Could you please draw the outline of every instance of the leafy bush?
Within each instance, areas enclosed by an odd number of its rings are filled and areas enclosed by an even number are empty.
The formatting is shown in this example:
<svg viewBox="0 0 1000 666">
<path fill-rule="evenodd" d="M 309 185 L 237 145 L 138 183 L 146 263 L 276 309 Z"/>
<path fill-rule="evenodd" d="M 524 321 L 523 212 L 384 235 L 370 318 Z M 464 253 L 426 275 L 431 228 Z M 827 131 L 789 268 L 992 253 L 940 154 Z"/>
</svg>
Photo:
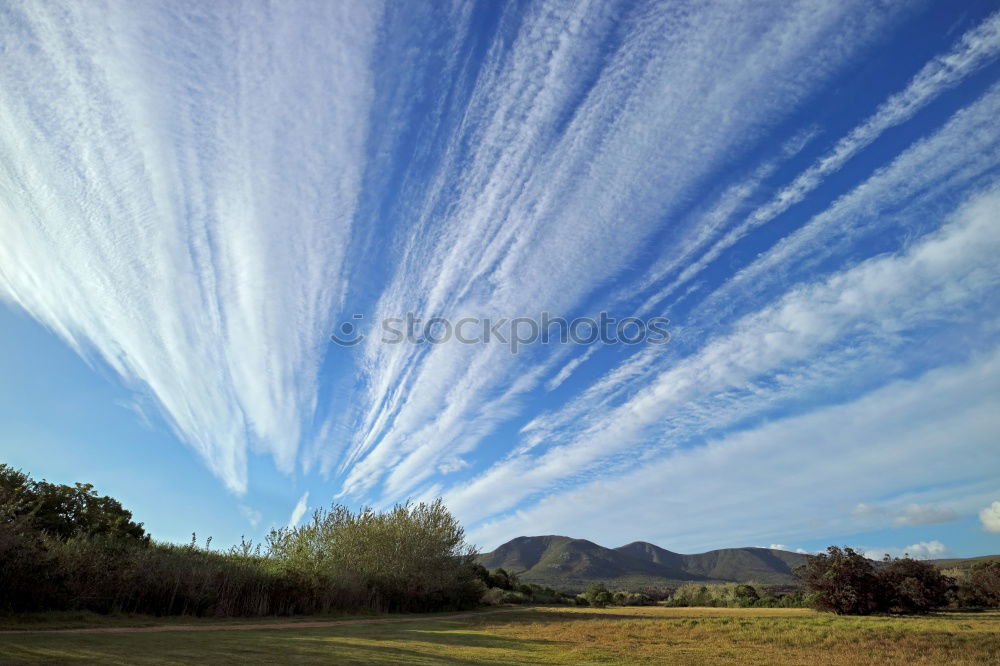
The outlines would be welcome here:
<svg viewBox="0 0 1000 666">
<path fill-rule="evenodd" d="M 132 539 L 146 544 L 150 540 L 141 523 L 132 522 L 132 514 L 113 498 L 98 495 L 91 484 L 76 484 L 72 486 L 51 484 L 44 480 L 35 482 L 28 475 L 5 464 L 0 464 L 0 511 L 5 522 L 20 520 L 22 528 L 44 533 L 60 539 L 83 536 L 101 536 Z"/>
<path fill-rule="evenodd" d="M 616 591 L 613 596 L 613 604 L 620 606 L 647 606 L 654 605 L 654 601 L 647 595 L 643 593 L 624 591 Z"/>
<path fill-rule="evenodd" d="M 956 584 L 952 592 L 954 604 L 961 607 L 1000 608 L 1000 561 L 995 561 L 980 562 L 968 570 L 955 570 Z"/>
<path fill-rule="evenodd" d="M 223 553 L 194 543 L 184 546 L 154 543 L 116 500 L 98 496 L 89 485 L 61 486 L 31 481 L 25 474 L 0 465 L 0 611 L 79 610 L 156 614 L 228 615 L 260 615 L 327 612 L 333 610 L 420 611 L 465 608 L 476 606 L 486 589 L 473 562 L 474 552 L 464 544 L 464 531 L 441 502 L 399 505 L 382 514 L 366 508 L 354 513 L 343 505 L 315 513 L 311 522 L 300 528 L 273 530 L 262 546 L 246 542 Z"/>
<path fill-rule="evenodd" d="M 947 593 L 951 581 L 939 570 L 929 563 L 906 558 L 885 561 L 884 565 L 878 572 L 883 597 L 880 606 L 882 610 L 897 613 L 924 613 L 943 606 L 947 603 Z"/>
<path fill-rule="evenodd" d="M 614 599 L 611 593 L 604 584 L 599 583 L 595 583 L 589 585 L 583 595 L 589 606 L 602 608 L 613 603 Z"/>
<path fill-rule="evenodd" d="M 872 562 L 852 549 L 830 546 L 825 554 L 810 556 L 798 572 L 810 595 L 811 604 L 818 610 L 842 614 L 866 615 L 879 610 L 881 598 L 880 582 Z"/>
<path fill-rule="evenodd" d="M 791 608 L 805 606 L 801 591 L 791 586 L 746 584 L 729 583 L 725 584 L 701 584 L 693 583 L 680 586 L 662 605 L 673 607 L 719 607 L 736 608 L 756 607 L 760 608 L 771 607 L 782 607 Z"/>
<path fill-rule="evenodd" d="M 922 613 L 946 605 L 948 591 L 953 582 L 932 565 L 906 557 L 893 559 L 888 557 L 881 563 L 877 564 L 851 549 L 832 546 L 827 549 L 827 553 L 809 557 L 806 564 L 797 571 L 804 583 L 812 606 L 819 610 L 843 614 L 864 615 L 877 612 L 906 613 Z"/>
</svg>

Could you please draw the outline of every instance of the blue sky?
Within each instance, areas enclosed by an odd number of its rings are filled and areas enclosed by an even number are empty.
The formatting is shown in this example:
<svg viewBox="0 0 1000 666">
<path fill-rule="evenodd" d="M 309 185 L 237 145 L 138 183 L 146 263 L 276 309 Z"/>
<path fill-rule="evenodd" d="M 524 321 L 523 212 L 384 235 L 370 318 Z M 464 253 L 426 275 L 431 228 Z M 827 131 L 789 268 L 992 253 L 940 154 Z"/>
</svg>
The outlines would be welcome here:
<svg viewBox="0 0 1000 666">
<path fill-rule="evenodd" d="M 642 539 L 683 553 L 744 544 L 814 550 L 838 542 L 876 553 L 963 556 L 1000 552 L 1000 129 L 1000 6 L 989 2 L 599 2 L 4 3 L 0 18 L 0 452 L 4 461 L 55 482 L 87 481 L 122 500 L 162 541 L 212 535 L 216 544 L 258 537 L 332 501 L 380 506 L 441 495 L 485 550 L 523 534 L 568 534 L 612 546 Z M 503 344 L 385 344 L 372 326 L 410 312 L 422 317 L 662 316 L 671 320 L 669 344 L 528 344 L 515 355 Z M 359 323 L 366 339 L 346 348 L 328 338 L 344 322 Z"/>
</svg>

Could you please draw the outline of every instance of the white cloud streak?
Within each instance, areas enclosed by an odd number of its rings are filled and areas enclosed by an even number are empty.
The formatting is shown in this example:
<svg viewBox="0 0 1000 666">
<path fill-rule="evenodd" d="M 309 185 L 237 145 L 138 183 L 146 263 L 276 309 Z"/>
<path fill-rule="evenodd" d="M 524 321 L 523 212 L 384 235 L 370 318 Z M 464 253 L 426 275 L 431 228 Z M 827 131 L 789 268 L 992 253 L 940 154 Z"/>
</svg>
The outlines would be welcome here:
<svg viewBox="0 0 1000 666">
<path fill-rule="evenodd" d="M 292 528 L 297 527 L 309 509 L 308 504 L 309 491 L 306 491 L 297 502 L 290 515 L 287 527 Z"/>
<path fill-rule="evenodd" d="M 86 357 L 103 362 L 158 403 L 168 423 L 234 492 L 246 490 L 248 451 L 268 452 L 284 472 L 292 471 L 304 427 L 312 417 L 325 338 L 343 291 L 342 267 L 360 182 L 372 84 L 369 64 L 379 10 L 377 3 L 314 3 L 307 17 L 301 4 L 110 3 L 16 4 L 0 10 L 5 32 L 0 92 L 0 297 L 21 306 Z"/>
<path fill-rule="evenodd" d="M 914 504 L 909 504 L 896 514 L 893 520 L 893 524 L 898 527 L 946 523 L 961 520 L 961 515 L 950 509 Z"/>
<path fill-rule="evenodd" d="M 649 301 L 658 302 L 692 279 L 720 256 L 724 250 L 731 247 L 754 229 L 772 221 L 795 204 L 801 202 L 829 176 L 837 171 L 888 130 L 908 120 L 942 93 L 994 59 L 1000 54 L 1000 11 L 963 36 L 956 47 L 948 53 L 932 60 L 917 73 L 904 90 L 892 96 L 879 107 L 874 114 L 838 142 L 831 151 L 802 173 L 788 186 L 782 189 L 766 204 L 755 211 L 708 248 L 698 260 L 690 261 L 691 251 L 674 259 L 673 267 L 684 266 L 675 280 L 665 287 Z"/>
<path fill-rule="evenodd" d="M 252 528 L 257 528 L 263 517 L 261 512 L 247 505 L 239 504 L 238 509 L 243 516 L 247 519 Z"/>
<path fill-rule="evenodd" d="M 1000 191 L 992 191 L 975 199 L 955 215 L 952 222 L 902 255 L 875 258 L 818 283 L 795 287 L 775 303 L 734 323 L 731 333 L 709 341 L 700 351 L 668 368 L 623 404 L 607 411 L 602 418 L 566 444 L 553 447 L 538 456 L 523 455 L 498 464 L 470 482 L 447 493 L 447 500 L 468 520 L 477 520 L 514 506 L 530 494 L 543 490 L 554 480 L 563 478 L 629 447 L 650 434 L 648 428 L 701 397 L 743 385 L 757 376 L 808 358 L 819 358 L 846 336 L 863 335 L 886 341 L 946 316 L 960 319 L 982 314 L 982 299 L 1000 284 L 1000 273 L 991 257 L 1000 249 L 1000 231 L 996 211 L 1000 209 Z"/>
<path fill-rule="evenodd" d="M 906 229 L 912 237 L 921 225 L 927 225 L 927 215 L 944 214 L 941 201 L 950 201 L 956 191 L 961 192 L 983 181 L 1000 161 L 1000 137 L 994 129 L 994 119 L 1000 111 L 1000 87 L 995 86 L 982 97 L 960 111 L 935 133 L 903 151 L 889 164 L 780 241 L 713 291 L 686 318 L 695 338 L 716 330 L 741 310 L 752 313 L 769 289 L 785 288 L 799 279 L 811 279 L 820 264 L 831 257 L 841 257 L 877 235 Z M 558 411 L 538 416 L 523 428 L 529 448 L 543 441 L 558 442 L 597 424 L 621 396 L 640 389 L 654 379 L 661 364 L 662 350 L 651 348 L 613 369 Z M 846 357 L 823 371 L 830 373 L 850 362 Z M 798 378 L 792 390 L 800 390 L 802 378 Z M 849 372 L 864 370 L 852 367 Z"/>
<path fill-rule="evenodd" d="M 550 493 L 531 506 L 480 525 L 469 533 L 474 542 L 487 549 L 508 539 L 511 534 L 557 533 L 567 525 L 581 525 L 574 535 L 602 543 L 644 539 L 680 551 L 766 542 L 768 536 L 781 534 L 796 540 L 837 537 L 858 531 L 844 497 L 867 497 L 871 491 L 889 497 L 916 486 L 944 488 L 956 508 L 967 505 L 958 488 L 972 489 L 972 501 L 978 501 L 977 486 L 995 488 L 992 470 L 1000 466 L 1000 450 L 990 445 L 1000 421 L 994 402 L 1000 388 L 1000 348 L 963 366 L 935 369 L 916 379 L 899 381 L 849 402 L 776 421 L 668 455 L 625 474 L 599 479 L 568 491 Z M 579 524 L 580 507 L 587 507 L 586 525 Z"/>
<path fill-rule="evenodd" d="M 605 3 L 551 3 L 525 16 L 511 48 L 488 58 L 457 136 L 427 198 L 412 203 L 420 217 L 406 241 L 403 258 L 377 309 L 376 320 L 413 310 L 453 317 L 570 311 L 605 278 L 623 269 L 666 215 L 698 184 L 790 111 L 867 42 L 886 16 L 857 5 L 807 2 L 759 12 L 753 2 L 738 10 L 703 5 L 681 9 L 661 4 L 638 10 L 624 22 L 628 36 L 592 81 L 595 48 L 613 26 Z M 493 344 L 477 348 L 444 346 L 429 350 L 373 344 L 366 349 L 367 402 L 350 453 L 340 468 L 346 472 L 345 493 L 362 494 L 384 479 L 384 498 L 403 495 L 427 479 L 439 458 L 465 452 L 518 409 L 518 399 L 541 381 L 543 367 L 528 367 Z M 443 206 L 434 192 L 448 193 L 447 216 L 435 215 Z M 720 52 L 711 46 L 723 38 L 734 47 Z M 477 147 L 469 156 L 461 148 L 470 142 Z"/>
</svg>

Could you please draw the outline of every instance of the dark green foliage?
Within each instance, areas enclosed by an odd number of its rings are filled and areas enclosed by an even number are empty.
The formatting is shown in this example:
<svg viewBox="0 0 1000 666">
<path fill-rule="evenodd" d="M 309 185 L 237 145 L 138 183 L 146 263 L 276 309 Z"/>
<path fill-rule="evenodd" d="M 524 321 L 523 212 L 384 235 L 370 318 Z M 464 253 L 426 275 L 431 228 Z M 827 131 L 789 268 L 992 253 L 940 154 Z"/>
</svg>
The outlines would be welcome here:
<svg viewBox="0 0 1000 666">
<path fill-rule="evenodd" d="M 947 603 L 947 592 L 952 581 L 945 576 L 932 564 L 907 558 L 887 559 L 878 571 L 883 598 L 880 605 L 882 610 L 898 613 L 924 613 L 943 606 Z"/>
<path fill-rule="evenodd" d="M 52 484 L 45 481 L 34 481 L 24 473 L 5 464 L 0 464 L 0 510 L 4 521 L 23 519 L 27 528 L 61 539 L 85 536 L 103 536 L 113 538 L 126 538 L 148 543 L 149 539 L 140 523 L 132 522 L 132 514 L 113 498 L 98 495 L 91 484 L 76 484 L 72 486 Z"/>
<path fill-rule="evenodd" d="M 488 587 L 493 588 L 498 588 L 502 590 L 511 591 L 515 589 L 519 583 L 518 577 L 514 574 L 509 572 L 502 568 L 496 568 L 489 576 L 487 582 Z"/>
<path fill-rule="evenodd" d="M 654 601 L 646 594 L 637 592 L 621 591 L 616 591 L 613 596 L 613 604 L 619 606 L 647 606 L 654 605 Z"/>
<path fill-rule="evenodd" d="M 924 613 L 943 606 L 948 602 L 948 592 L 954 582 L 931 563 L 914 560 L 908 557 L 892 559 L 887 557 L 883 562 L 877 564 L 848 548 L 830 546 L 827 553 L 811 557 L 800 573 L 812 606 L 818 610 L 844 614 L 864 615 L 878 612 L 889 613 Z"/>
<path fill-rule="evenodd" d="M 486 589 L 460 526 L 441 503 L 400 505 L 382 514 L 366 508 L 356 513 L 340 505 L 316 514 L 312 522 L 300 528 L 272 531 L 264 548 L 246 542 L 223 553 L 195 545 L 179 546 L 152 543 L 117 501 L 98 497 L 89 486 L 69 487 L 37 484 L 20 473 L 3 466 L 0 487 L 5 501 L 0 506 L 0 611 L 83 610 L 161 615 L 178 614 L 223 616 L 319 613 L 337 610 L 420 611 L 474 607 Z"/>
<path fill-rule="evenodd" d="M 865 615 L 878 611 L 883 597 L 880 588 L 880 581 L 872 562 L 852 549 L 830 546 L 825 554 L 810 556 L 799 573 L 810 596 L 813 607 L 818 610 L 842 614 Z"/>
<path fill-rule="evenodd" d="M 664 605 L 672 607 L 770 608 L 798 608 L 806 606 L 800 589 L 789 586 L 745 584 L 735 584 L 729 583 L 704 585 L 688 584 L 680 587 L 665 601 Z"/>
<path fill-rule="evenodd" d="M 750 607 L 760 600 L 760 596 L 756 589 L 753 586 L 745 584 L 739 584 L 734 590 L 733 595 L 736 600 L 741 606 Z"/>
<path fill-rule="evenodd" d="M 599 583 L 595 583 L 588 586 L 583 595 L 589 605 L 593 607 L 602 608 L 613 603 L 614 599 L 611 593 L 604 584 Z"/>
<path fill-rule="evenodd" d="M 498 569 L 491 573 L 486 572 L 486 583 L 493 586 L 482 596 L 482 603 L 488 605 L 521 604 L 529 603 L 540 604 L 564 604 L 574 602 L 571 596 L 548 587 L 544 587 L 536 584 L 519 584 L 517 576 L 502 569 Z M 478 580 L 484 580 L 480 571 Z M 481 565 L 475 565 L 478 573 Z"/>
<path fill-rule="evenodd" d="M 980 562 L 966 570 L 955 571 L 958 577 L 957 583 L 953 591 L 955 605 L 963 607 L 1000 608 L 1000 561 L 993 560 Z"/>
</svg>

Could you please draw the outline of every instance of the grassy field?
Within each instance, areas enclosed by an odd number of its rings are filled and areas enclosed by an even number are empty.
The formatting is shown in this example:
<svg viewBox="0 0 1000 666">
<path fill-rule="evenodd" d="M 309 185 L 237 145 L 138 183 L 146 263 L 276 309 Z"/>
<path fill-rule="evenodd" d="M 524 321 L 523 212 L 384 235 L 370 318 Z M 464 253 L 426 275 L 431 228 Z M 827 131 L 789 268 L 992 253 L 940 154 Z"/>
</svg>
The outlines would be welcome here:
<svg viewBox="0 0 1000 666">
<path fill-rule="evenodd" d="M 54 633 L 0 634 L 0 660 L 4 663 L 88 663 L 173 664 L 208 662 L 215 664 L 271 663 L 406 664 L 710 664 L 729 663 L 752 664 L 1000 664 L 1000 613 L 944 613 L 926 617 L 836 617 L 799 609 L 621 608 L 597 609 L 543 607 L 451 616 L 369 620 L 320 628 L 236 629 L 230 624 L 213 631 L 171 631 L 159 633 L 109 633 L 87 634 Z"/>
</svg>

